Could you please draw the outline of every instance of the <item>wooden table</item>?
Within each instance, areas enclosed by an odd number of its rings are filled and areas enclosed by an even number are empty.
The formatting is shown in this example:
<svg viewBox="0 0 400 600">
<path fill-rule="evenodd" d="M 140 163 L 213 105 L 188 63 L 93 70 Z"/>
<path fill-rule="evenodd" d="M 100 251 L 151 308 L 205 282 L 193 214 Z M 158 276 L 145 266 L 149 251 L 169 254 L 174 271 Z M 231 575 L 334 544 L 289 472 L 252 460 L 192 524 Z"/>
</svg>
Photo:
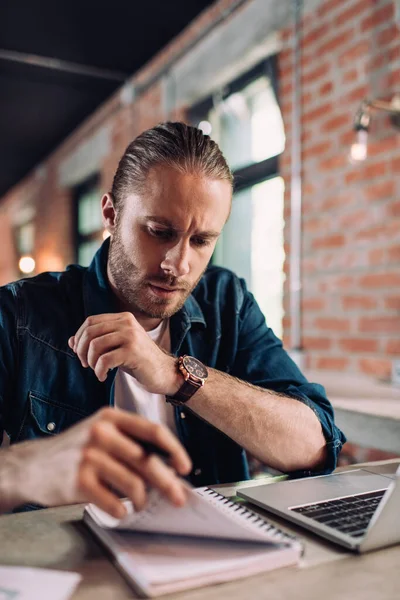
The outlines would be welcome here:
<svg viewBox="0 0 400 600">
<path fill-rule="evenodd" d="M 400 545 L 361 556 L 351 554 L 295 527 L 284 526 L 285 529 L 296 533 L 305 543 L 306 552 L 299 567 L 279 570 L 231 583 L 189 591 L 164 597 L 182 600 L 262 600 L 311 600 L 315 599 L 328 600 L 398 600 L 400 596 Z M 0 564 L 39 567 L 77 571 L 84 577 L 72 598 L 76 600 L 123 600 L 135 597 L 132 591 L 81 522 L 83 505 L 76 505 L 0 517 Z M 235 486 L 219 486 L 216 490 L 232 496 Z M 269 519 L 282 525 L 282 521 L 267 515 Z"/>
</svg>

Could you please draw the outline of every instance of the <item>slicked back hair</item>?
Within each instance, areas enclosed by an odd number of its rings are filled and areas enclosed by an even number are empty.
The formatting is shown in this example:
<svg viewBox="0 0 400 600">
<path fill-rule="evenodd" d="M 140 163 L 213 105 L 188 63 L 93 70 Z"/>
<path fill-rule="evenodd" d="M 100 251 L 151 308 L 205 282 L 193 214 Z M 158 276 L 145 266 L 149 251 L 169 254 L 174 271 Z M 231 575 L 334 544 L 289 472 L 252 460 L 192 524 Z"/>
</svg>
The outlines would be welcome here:
<svg viewBox="0 0 400 600">
<path fill-rule="evenodd" d="M 217 143 L 199 129 L 180 122 L 165 122 L 145 131 L 130 143 L 120 160 L 112 185 L 111 193 L 116 207 L 122 206 L 124 200 L 129 194 L 142 192 L 145 186 L 146 178 L 151 168 L 161 165 L 169 166 L 183 173 L 192 173 L 202 175 L 211 179 L 228 181 L 233 189 L 233 177 L 228 165 Z"/>
</svg>

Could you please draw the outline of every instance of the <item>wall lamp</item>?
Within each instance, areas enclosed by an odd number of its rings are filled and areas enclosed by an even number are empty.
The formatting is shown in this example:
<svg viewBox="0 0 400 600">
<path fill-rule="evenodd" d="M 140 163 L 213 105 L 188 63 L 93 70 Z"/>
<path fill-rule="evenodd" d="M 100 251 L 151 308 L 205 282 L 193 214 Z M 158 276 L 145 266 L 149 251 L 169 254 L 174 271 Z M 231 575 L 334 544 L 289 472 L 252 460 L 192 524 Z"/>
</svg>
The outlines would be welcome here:
<svg viewBox="0 0 400 600">
<path fill-rule="evenodd" d="M 400 94 L 395 94 L 391 101 L 382 100 L 378 99 L 372 100 L 367 99 L 363 100 L 355 116 L 353 127 L 356 133 L 356 142 L 351 146 L 350 155 L 350 159 L 353 163 L 365 160 L 367 156 L 367 150 L 368 134 L 371 122 L 372 113 L 376 111 L 384 111 L 390 115 L 390 119 L 393 125 L 400 128 Z"/>
</svg>

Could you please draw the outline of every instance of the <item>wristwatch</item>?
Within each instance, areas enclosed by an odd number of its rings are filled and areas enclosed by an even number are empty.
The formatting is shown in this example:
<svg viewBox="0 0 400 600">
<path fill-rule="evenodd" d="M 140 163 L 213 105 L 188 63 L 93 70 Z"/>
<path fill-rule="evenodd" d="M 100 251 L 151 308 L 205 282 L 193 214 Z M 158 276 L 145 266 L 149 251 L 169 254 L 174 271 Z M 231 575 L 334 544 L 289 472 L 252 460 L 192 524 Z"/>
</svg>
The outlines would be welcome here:
<svg viewBox="0 0 400 600">
<path fill-rule="evenodd" d="M 186 403 L 200 387 L 204 386 L 208 376 L 207 368 L 197 359 L 191 356 L 185 355 L 179 357 L 177 365 L 179 370 L 183 376 L 184 382 L 178 391 L 172 396 L 166 396 L 166 401 L 174 405 L 181 405 Z"/>
</svg>

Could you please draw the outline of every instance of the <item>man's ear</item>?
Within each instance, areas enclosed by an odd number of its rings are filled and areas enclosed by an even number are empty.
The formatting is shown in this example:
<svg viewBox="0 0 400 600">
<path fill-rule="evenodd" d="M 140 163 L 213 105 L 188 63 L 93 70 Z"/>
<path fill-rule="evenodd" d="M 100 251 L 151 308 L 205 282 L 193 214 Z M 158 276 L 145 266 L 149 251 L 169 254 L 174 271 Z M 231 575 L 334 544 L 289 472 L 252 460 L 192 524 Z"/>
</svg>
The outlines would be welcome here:
<svg viewBox="0 0 400 600">
<path fill-rule="evenodd" d="M 102 197 L 101 204 L 102 215 L 104 228 L 112 235 L 114 234 L 116 222 L 116 211 L 114 206 L 114 202 L 111 194 L 107 193 Z"/>
</svg>

